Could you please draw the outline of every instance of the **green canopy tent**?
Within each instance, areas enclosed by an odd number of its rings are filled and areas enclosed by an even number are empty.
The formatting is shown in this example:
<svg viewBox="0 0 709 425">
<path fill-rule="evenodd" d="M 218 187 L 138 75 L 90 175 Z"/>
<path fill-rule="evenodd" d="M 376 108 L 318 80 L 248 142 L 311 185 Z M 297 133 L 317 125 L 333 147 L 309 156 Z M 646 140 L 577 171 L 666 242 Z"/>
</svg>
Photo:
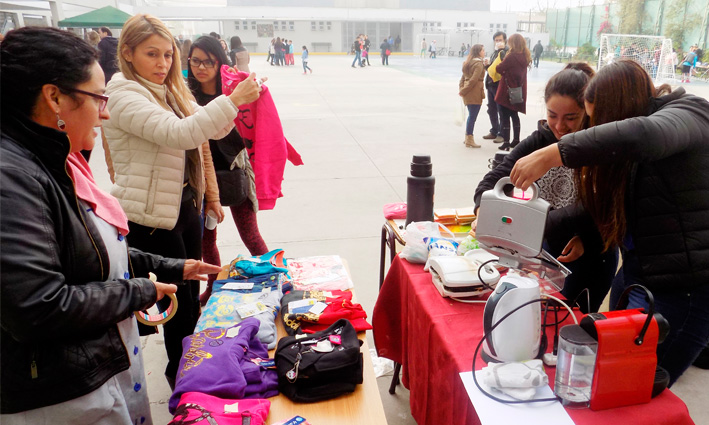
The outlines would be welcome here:
<svg viewBox="0 0 709 425">
<path fill-rule="evenodd" d="M 58 26 L 66 28 L 78 28 L 82 27 L 95 28 L 103 26 L 110 28 L 122 28 L 124 23 L 131 17 L 131 15 L 111 6 L 107 6 L 102 8 L 66 19 L 59 21 Z"/>
</svg>

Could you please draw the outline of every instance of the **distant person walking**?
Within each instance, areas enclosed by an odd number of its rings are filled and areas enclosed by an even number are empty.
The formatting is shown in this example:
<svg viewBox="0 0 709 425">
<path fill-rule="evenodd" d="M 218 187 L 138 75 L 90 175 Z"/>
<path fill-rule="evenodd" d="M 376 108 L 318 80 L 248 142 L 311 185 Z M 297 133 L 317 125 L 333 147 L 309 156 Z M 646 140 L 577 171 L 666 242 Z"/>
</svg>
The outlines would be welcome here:
<svg viewBox="0 0 709 425">
<path fill-rule="evenodd" d="M 238 70 L 250 73 L 249 65 L 250 61 L 250 56 L 248 50 L 244 47 L 240 37 L 236 36 L 232 36 L 230 40 L 231 49 L 229 53 L 229 58 L 233 66 L 235 66 Z"/>
<path fill-rule="evenodd" d="M 436 46 L 437 41 L 435 40 L 434 39 L 431 43 L 431 44 L 429 47 L 429 53 L 430 51 L 429 57 L 434 59 L 436 58 L 437 50 L 437 44 Z"/>
<path fill-rule="evenodd" d="M 99 64 L 105 75 L 105 82 L 107 85 L 114 73 L 118 72 L 117 53 L 118 40 L 112 36 L 111 30 L 106 27 L 101 27 L 98 32 L 101 39 L 98 44 L 99 60 Z"/>
<path fill-rule="evenodd" d="M 395 42 L 395 51 L 400 51 L 401 40 L 400 35 L 397 35 Z"/>
<path fill-rule="evenodd" d="M 483 136 L 483 139 L 492 139 L 494 143 L 501 143 L 504 141 L 500 131 L 500 113 L 495 98 L 501 76 L 497 71 L 497 67 L 502 61 L 509 50 L 506 44 L 507 38 L 505 32 L 499 31 L 492 36 L 495 44 L 495 49 L 490 58 L 486 58 L 484 62 L 487 70 L 487 75 L 485 79 L 485 85 L 487 92 L 487 111 L 490 120 L 491 126 L 489 134 Z"/>
<path fill-rule="evenodd" d="M 544 49 L 541 43 L 541 40 L 538 40 L 538 43 L 534 46 L 533 50 L 534 58 L 534 68 L 538 68 L 540 58 L 542 54 Z"/>
<path fill-rule="evenodd" d="M 420 57 L 424 59 L 425 59 L 426 49 L 427 51 L 427 45 L 426 40 L 424 37 L 421 43 Z"/>
<path fill-rule="evenodd" d="M 312 75 L 312 70 L 308 65 L 309 52 L 306 46 L 302 46 L 302 52 L 301 56 L 303 67 L 304 72 L 303 73 L 304 75 L 307 74 L 307 70 L 308 72 L 309 70 Z"/>
<path fill-rule="evenodd" d="M 382 64 L 387 66 L 389 65 L 388 60 L 388 58 L 391 52 L 390 49 L 391 49 L 391 45 L 389 44 L 387 39 L 383 39 L 383 41 L 381 45 L 380 45 Z"/>
<path fill-rule="evenodd" d="M 353 45 L 353 49 L 355 53 L 355 57 L 353 61 L 351 66 L 356 69 L 355 63 L 356 63 L 361 67 L 362 67 L 361 56 L 361 45 L 360 38 L 359 36 L 354 40 Z"/>
<path fill-rule="evenodd" d="M 463 74 L 459 83 L 459 94 L 462 98 L 468 110 L 468 119 L 466 125 L 466 130 L 464 143 L 466 147 L 479 148 L 482 146 L 475 143 L 473 135 L 474 125 L 481 108 L 482 102 L 485 97 L 484 88 L 485 71 L 483 63 L 485 56 L 485 50 L 483 44 L 476 44 L 470 50 L 466 59 L 463 64 L 462 70 Z"/>
<path fill-rule="evenodd" d="M 371 43 L 367 35 L 364 35 L 363 49 L 366 54 L 367 55 L 363 54 L 363 62 L 365 58 L 366 59 L 367 65 L 371 66 L 370 62 L 369 61 L 369 55 L 370 47 Z"/>
</svg>

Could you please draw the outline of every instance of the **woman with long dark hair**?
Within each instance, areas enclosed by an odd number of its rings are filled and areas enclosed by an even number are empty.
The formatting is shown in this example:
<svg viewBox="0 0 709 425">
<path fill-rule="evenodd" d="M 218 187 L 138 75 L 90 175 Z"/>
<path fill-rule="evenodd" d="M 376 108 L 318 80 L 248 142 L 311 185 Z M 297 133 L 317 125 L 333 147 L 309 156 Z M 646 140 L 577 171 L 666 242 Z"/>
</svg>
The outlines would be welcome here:
<svg viewBox="0 0 709 425">
<path fill-rule="evenodd" d="M 500 150 L 508 150 L 515 147 L 520 141 L 520 135 L 521 127 L 518 112 L 526 114 L 527 86 L 527 71 L 531 66 L 532 62 L 531 55 L 524 38 L 519 34 L 513 34 L 508 41 L 509 50 L 504 59 L 497 67 L 497 72 L 502 75 L 495 97 L 500 116 L 501 135 L 505 142 L 500 146 Z M 512 127 L 513 135 L 512 143 L 510 141 L 510 127 Z M 519 92 L 521 87 L 521 95 L 515 97 L 515 91 Z"/>
<path fill-rule="evenodd" d="M 621 248 L 623 264 L 613 283 L 610 308 L 615 308 L 622 292 L 632 284 L 641 284 L 653 292 L 655 309 L 667 319 L 670 325 L 670 333 L 657 349 L 658 363 L 670 373 L 670 385 L 690 366 L 709 340 L 709 198 L 709 147 L 705 140 L 709 130 L 709 101 L 687 93 L 681 88 L 671 92 L 667 85 L 656 88 L 647 72 L 633 60 L 619 60 L 602 68 L 586 89 L 585 101 L 592 128 L 562 137 L 561 141 L 518 160 L 511 174 L 514 185 L 525 190 L 551 167 L 564 165 L 575 168 L 580 197 L 599 230 L 606 250 Z M 628 308 L 647 307 L 644 291 L 633 289 L 630 295 Z"/>
<path fill-rule="evenodd" d="M 479 148 L 482 146 L 475 143 L 473 134 L 475 121 L 479 113 L 482 104 L 482 100 L 485 98 L 484 85 L 485 71 L 483 61 L 485 54 L 484 46 L 480 44 L 476 44 L 471 49 L 462 67 L 462 74 L 459 84 L 459 93 L 468 111 L 464 143 L 466 147 Z"/>
<path fill-rule="evenodd" d="M 229 57 L 232 66 L 236 67 L 239 71 L 250 72 L 249 67 L 250 60 L 250 56 L 248 50 L 244 47 L 240 37 L 234 36 L 230 38 L 231 49 L 229 53 Z"/>
<path fill-rule="evenodd" d="M 268 250 L 258 228 L 257 218 L 258 202 L 256 198 L 254 176 L 244 143 L 236 129 L 232 129 L 226 137 L 209 141 L 212 159 L 218 180 L 229 179 L 231 173 L 243 173 L 244 179 L 240 181 L 246 186 L 241 189 L 249 195 L 237 204 L 229 203 L 230 194 L 223 192 L 229 188 L 236 190 L 229 184 L 220 184 L 220 197 L 224 206 L 229 206 L 240 237 L 251 254 L 255 256 L 265 254 Z M 205 105 L 222 94 L 220 71 L 221 65 L 226 63 L 226 58 L 217 41 L 211 37 L 201 37 L 193 43 L 189 56 L 188 85 L 198 104 Z M 202 239 L 202 258 L 210 264 L 221 265 L 221 260 L 216 244 L 217 230 L 204 228 Z M 201 304 L 205 304 L 211 293 L 211 287 L 216 275 L 211 275 L 206 290 L 200 297 Z"/>
<path fill-rule="evenodd" d="M 551 204 L 545 236 L 545 248 L 573 272 L 565 280 L 562 294 L 569 300 L 577 300 L 583 312 L 597 312 L 609 289 L 616 269 L 616 256 L 614 251 L 604 251 L 599 234 L 578 203 L 578 191 L 574 179 L 574 169 L 562 166 L 553 168 L 536 181 L 540 189 L 540 197 Z M 569 63 L 564 69 L 553 76 L 546 85 L 544 92 L 547 119 L 539 121 L 537 130 L 524 140 L 506 156 L 502 163 L 487 173 L 476 189 L 474 199 L 477 210 L 484 191 L 492 189 L 500 178 L 510 175 L 512 168 L 519 159 L 531 153 L 557 143 L 564 135 L 588 128 L 589 121 L 584 108 L 584 90 L 595 74 L 593 69 L 586 63 Z M 584 289 L 588 289 L 588 297 L 580 296 Z"/>
<path fill-rule="evenodd" d="M 165 258 L 127 247 L 125 236 L 130 233 L 127 217 L 117 200 L 99 188 L 80 150 L 92 150 L 102 120 L 109 119 L 104 73 L 98 63 L 96 50 L 73 34 L 54 28 L 25 27 L 9 32 L 0 46 L 1 135 L 0 150 L 0 254 L 1 344 L 0 421 L 3 425 L 26 424 L 40 425 L 125 424 L 152 424 L 137 324 L 133 311 L 143 310 L 177 289 L 175 285 L 160 283 L 203 278 L 201 274 L 218 269 L 201 261 Z M 154 283 L 147 276 L 154 271 L 159 281 Z"/>
</svg>

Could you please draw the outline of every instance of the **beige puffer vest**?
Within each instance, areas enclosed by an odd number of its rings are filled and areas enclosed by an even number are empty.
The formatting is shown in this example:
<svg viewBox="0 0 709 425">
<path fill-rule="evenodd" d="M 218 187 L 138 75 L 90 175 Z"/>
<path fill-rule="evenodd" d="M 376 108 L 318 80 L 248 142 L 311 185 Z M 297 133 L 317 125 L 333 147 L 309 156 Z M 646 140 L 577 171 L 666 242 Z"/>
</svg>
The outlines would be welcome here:
<svg viewBox="0 0 709 425">
<path fill-rule="evenodd" d="M 183 185 L 186 150 L 191 156 L 187 160 L 199 165 L 191 168 L 190 183 L 197 192 L 195 199 L 201 200 L 205 190 L 204 175 L 208 176 L 206 201 L 218 201 L 219 197 L 213 165 L 209 151 L 208 139 L 220 139 L 233 129 L 238 110 L 230 99 L 222 95 L 202 108 L 193 102 L 193 115 L 183 118 L 176 115 L 177 107 L 174 97 L 164 85 L 158 85 L 143 79 L 139 82 L 127 79 L 120 73 L 116 73 L 107 86 L 109 120 L 104 121 L 103 127 L 113 164 L 115 183 L 110 193 L 118 199 L 129 220 L 145 226 L 166 229 L 175 228 L 179 214 Z"/>
</svg>

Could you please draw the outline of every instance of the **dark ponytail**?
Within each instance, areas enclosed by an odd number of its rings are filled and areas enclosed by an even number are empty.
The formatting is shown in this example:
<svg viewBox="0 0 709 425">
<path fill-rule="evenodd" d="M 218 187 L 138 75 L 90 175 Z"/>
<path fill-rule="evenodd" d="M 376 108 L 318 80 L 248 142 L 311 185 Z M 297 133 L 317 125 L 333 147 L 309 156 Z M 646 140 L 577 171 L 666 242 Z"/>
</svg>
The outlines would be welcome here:
<svg viewBox="0 0 709 425">
<path fill-rule="evenodd" d="M 544 94 L 544 101 L 547 102 L 552 96 L 556 95 L 568 97 L 575 99 L 579 107 L 584 108 L 584 91 L 587 85 L 595 73 L 587 63 L 577 62 L 575 63 L 569 63 L 564 69 L 553 76 L 549 81 L 546 86 Z"/>
<path fill-rule="evenodd" d="M 70 32 L 48 27 L 24 27 L 8 32 L 0 46 L 0 86 L 2 111 L 2 115 L 19 115 L 30 117 L 44 85 L 53 84 L 64 89 L 71 89 L 91 79 L 91 67 L 97 60 L 97 51 L 86 42 Z"/>
</svg>

